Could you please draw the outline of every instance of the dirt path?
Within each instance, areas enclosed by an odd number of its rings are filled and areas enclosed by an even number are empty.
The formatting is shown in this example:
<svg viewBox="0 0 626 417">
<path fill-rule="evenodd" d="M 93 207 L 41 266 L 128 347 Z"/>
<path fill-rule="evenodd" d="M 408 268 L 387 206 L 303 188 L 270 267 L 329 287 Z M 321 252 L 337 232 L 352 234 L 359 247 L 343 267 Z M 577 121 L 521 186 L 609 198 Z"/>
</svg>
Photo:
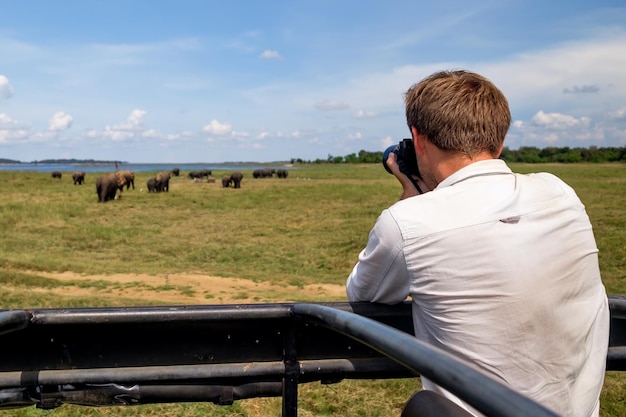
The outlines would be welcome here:
<svg viewBox="0 0 626 417">
<path fill-rule="evenodd" d="M 285 285 L 277 285 L 266 282 L 258 282 L 237 278 L 226 278 L 194 274 L 182 273 L 162 275 L 132 274 L 92 275 L 83 275 L 70 272 L 56 273 L 35 272 L 37 275 L 77 284 L 59 287 L 53 290 L 60 295 L 71 296 L 97 296 L 103 298 L 139 298 L 159 302 L 190 304 L 217 304 L 307 301 L 346 301 L 344 285 L 319 284 L 300 287 Z M 83 285 L 86 280 L 91 285 Z"/>
</svg>

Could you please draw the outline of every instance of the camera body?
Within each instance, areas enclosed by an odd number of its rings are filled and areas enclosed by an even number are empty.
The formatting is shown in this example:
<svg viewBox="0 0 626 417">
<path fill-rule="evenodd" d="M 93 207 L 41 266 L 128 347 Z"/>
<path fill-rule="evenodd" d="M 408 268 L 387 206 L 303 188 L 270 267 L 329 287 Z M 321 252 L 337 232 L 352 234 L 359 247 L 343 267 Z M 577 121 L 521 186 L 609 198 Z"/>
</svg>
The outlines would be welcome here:
<svg viewBox="0 0 626 417">
<path fill-rule="evenodd" d="M 385 169 L 389 174 L 391 172 L 386 163 L 390 153 L 393 152 L 396 156 L 397 161 L 401 171 L 403 173 L 411 178 L 413 176 L 421 177 L 418 166 L 417 159 L 412 138 L 403 138 L 397 145 L 393 145 L 387 148 L 383 153 L 383 158 L 382 162 Z"/>
</svg>

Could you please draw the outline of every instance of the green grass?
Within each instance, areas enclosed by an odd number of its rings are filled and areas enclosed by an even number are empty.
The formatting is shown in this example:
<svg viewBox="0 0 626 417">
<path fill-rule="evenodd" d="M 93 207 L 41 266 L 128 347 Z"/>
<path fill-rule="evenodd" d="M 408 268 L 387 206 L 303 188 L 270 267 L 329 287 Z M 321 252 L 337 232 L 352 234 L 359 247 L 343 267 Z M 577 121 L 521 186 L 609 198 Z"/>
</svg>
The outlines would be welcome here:
<svg viewBox="0 0 626 417">
<path fill-rule="evenodd" d="M 304 287 L 317 284 L 344 284 L 358 253 L 366 243 L 369 231 L 382 210 L 395 202 L 401 191 L 395 179 L 377 164 L 365 165 L 302 165 L 291 171 L 287 179 L 253 179 L 251 171 L 245 171 L 241 189 L 223 189 L 219 180 L 225 172 L 214 172 L 217 183 L 189 181 L 184 174 L 171 180 L 169 193 L 146 193 L 145 182 L 156 172 L 137 172 L 136 190 L 124 190 L 122 199 L 101 204 L 97 202 L 94 185 L 97 174 L 87 173 L 85 186 L 73 186 L 70 173 L 63 172 L 62 181 L 53 180 L 48 173 L 0 171 L 0 308 L 117 306 L 155 304 L 154 299 L 132 295 L 168 293 L 193 294 L 196 289 L 167 280 L 168 274 L 187 272 Z M 516 165 L 512 167 L 519 172 L 548 171 L 558 175 L 572 185 L 586 205 L 596 235 L 603 279 L 609 294 L 626 294 L 626 166 L 620 164 Z M 299 416 L 379 416 L 398 415 L 406 399 L 418 386 L 417 379 L 372 381 L 345 381 L 335 385 L 304 384 L 300 389 Z M 67 405 L 50 412 L 30 408 L 0 411 L 0 416 L 227 416 L 280 416 L 280 398 L 241 401 L 227 407 L 208 404 L 171 404 L 131 407 L 81 408 Z M 66 272 L 93 275 L 122 274 L 152 274 L 166 277 L 162 284 L 150 286 L 139 282 L 124 283 L 126 296 L 114 299 L 101 295 L 121 285 L 102 280 L 60 280 L 44 277 L 43 272 Z M 626 416 L 626 378 L 625 373 L 608 373 L 602 400 L 602 417 Z M 58 295 L 53 289 L 82 288 L 93 296 Z M 284 292 L 256 294 L 255 300 L 283 301 Z M 202 294 L 208 304 L 220 302 L 220 293 Z M 326 301 L 298 297 L 299 301 Z M 241 288 L 241 298 L 246 296 L 246 288 Z"/>
<path fill-rule="evenodd" d="M 53 180 L 44 174 L 28 174 L 28 182 L 17 173 L 3 171 L 0 192 L 12 198 L 0 203 L 0 229 L 4 234 L 0 242 L 0 266 L 39 271 L 62 271 L 111 273 L 205 271 L 216 275 L 296 283 L 337 283 L 339 276 L 347 276 L 356 254 L 367 238 L 367 232 L 382 209 L 394 201 L 398 191 L 389 175 L 376 166 L 357 169 L 353 174 L 366 173 L 364 177 L 341 178 L 340 173 L 328 179 L 328 170 L 303 170 L 306 179 L 252 179 L 251 173 L 245 173 L 242 189 L 223 189 L 219 184 L 195 183 L 183 177 L 173 178 L 170 193 L 151 194 L 139 191 L 151 173 L 137 173 L 137 189 L 125 191 L 121 200 L 97 205 L 93 179 L 88 176 L 86 185 L 78 186 Z"/>
</svg>

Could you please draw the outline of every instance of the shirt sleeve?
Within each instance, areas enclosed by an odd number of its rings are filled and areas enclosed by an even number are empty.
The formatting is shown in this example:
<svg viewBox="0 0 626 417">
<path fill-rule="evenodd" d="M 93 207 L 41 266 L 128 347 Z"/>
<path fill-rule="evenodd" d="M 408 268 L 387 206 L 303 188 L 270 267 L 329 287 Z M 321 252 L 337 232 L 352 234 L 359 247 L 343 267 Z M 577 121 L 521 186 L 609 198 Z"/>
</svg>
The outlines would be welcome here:
<svg viewBox="0 0 626 417">
<path fill-rule="evenodd" d="M 403 251 L 403 241 L 402 234 L 396 221 L 388 210 L 384 210 L 379 217 L 370 233 L 366 247 L 360 252 L 357 262 L 347 280 L 346 291 L 349 301 L 365 301 L 389 304 L 396 304 L 404 301 L 409 294 L 410 285 L 408 272 Z"/>
</svg>

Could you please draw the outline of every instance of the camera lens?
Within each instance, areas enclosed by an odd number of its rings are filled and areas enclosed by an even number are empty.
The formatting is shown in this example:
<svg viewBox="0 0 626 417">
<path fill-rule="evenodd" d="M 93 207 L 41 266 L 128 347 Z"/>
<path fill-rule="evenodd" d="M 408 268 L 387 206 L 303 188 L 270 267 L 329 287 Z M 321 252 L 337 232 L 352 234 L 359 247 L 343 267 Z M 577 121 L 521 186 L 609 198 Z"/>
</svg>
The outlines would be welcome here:
<svg viewBox="0 0 626 417">
<path fill-rule="evenodd" d="M 394 152 L 398 145 L 391 145 L 383 152 L 382 161 L 383 165 L 385 169 L 388 173 L 392 174 L 391 170 L 388 167 L 386 161 L 388 158 L 390 153 Z"/>
</svg>

